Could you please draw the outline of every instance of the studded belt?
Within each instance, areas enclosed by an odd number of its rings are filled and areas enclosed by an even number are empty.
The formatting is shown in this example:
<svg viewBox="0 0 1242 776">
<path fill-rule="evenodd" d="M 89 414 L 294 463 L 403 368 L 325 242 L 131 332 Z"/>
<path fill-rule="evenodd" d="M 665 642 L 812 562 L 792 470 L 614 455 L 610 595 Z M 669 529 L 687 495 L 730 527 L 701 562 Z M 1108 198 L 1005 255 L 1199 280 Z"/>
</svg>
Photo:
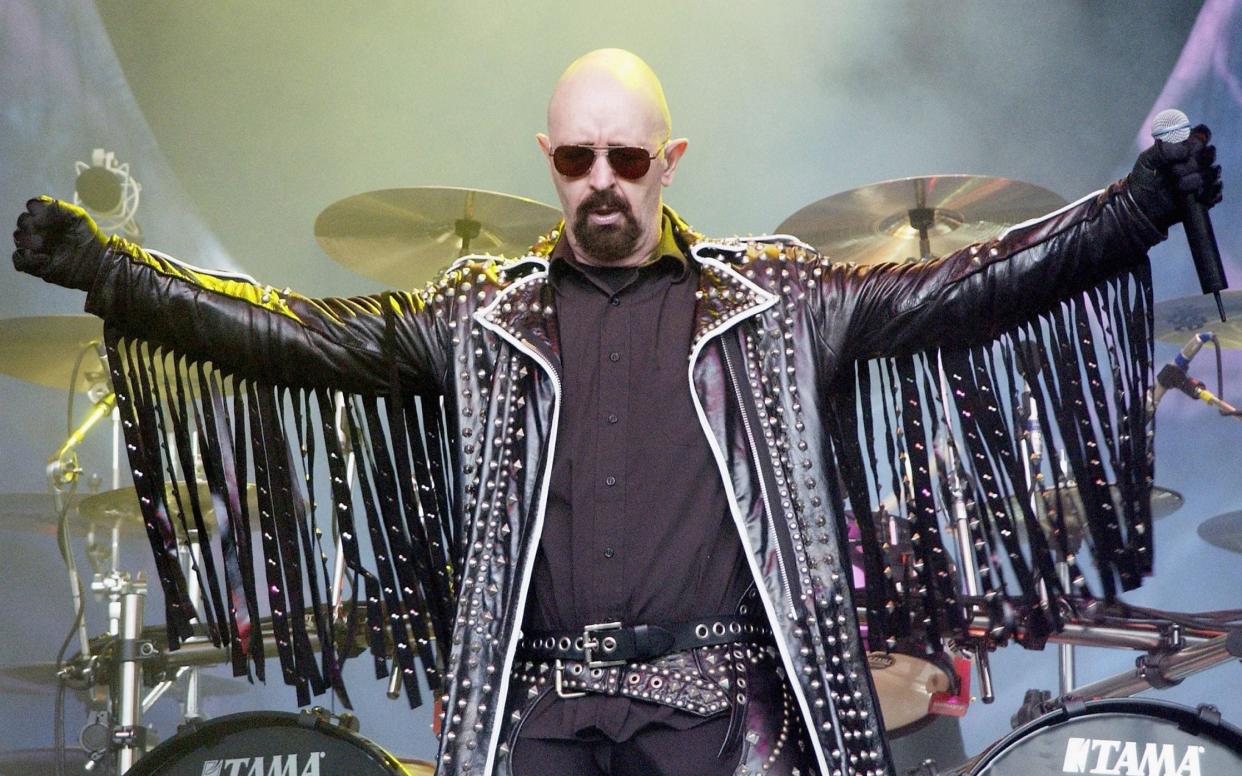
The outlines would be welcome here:
<svg viewBox="0 0 1242 776">
<path fill-rule="evenodd" d="M 720 615 L 685 622 L 661 625 L 642 625 L 623 627 L 620 622 L 593 624 L 576 631 L 543 631 L 526 634 L 518 644 L 518 656 L 529 659 L 583 662 L 588 669 L 606 668 L 651 659 L 699 647 L 725 644 L 750 639 L 768 631 L 752 617 L 737 615 Z"/>
<path fill-rule="evenodd" d="M 562 699 L 595 694 L 626 697 L 660 704 L 701 716 L 710 716 L 739 705 L 744 706 L 747 697 L 746 662 L 757 663 L 772 659 L 772 646 L 749 642 L 736 642 L 731 644 L 707 646 L 663 656 L 653 660 L 628 663 L 616 666 L 590 668 L 584 661 L 556 659 L 550 660 L 524 660 L 515 664 L 513 679 L 522 685 L 540 689 L 551 684 Z"/>
</svg>

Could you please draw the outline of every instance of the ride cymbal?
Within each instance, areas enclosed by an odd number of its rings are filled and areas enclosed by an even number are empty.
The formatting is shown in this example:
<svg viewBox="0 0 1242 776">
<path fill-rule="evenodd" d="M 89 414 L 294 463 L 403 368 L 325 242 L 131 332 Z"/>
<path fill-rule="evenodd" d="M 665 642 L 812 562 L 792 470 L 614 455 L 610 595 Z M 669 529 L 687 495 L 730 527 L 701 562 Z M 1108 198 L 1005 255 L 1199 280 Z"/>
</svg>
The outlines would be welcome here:
<svg viewBox="0 0 1242 776">
<path fill-rule="evenodd" d="M 974 243 L 996 237 L 1008 226 L 1054 211 L 1067 203 L 1060 196 L 1040 186 L 997 177 L 958 174 L 907 178 L 881 182 L 835 194 L 807 205 L 780 224 L 775 231 L 795 236 L 819 250 L 831 261 L 864 264 L 913 261 L 942 256 Z"/>
<path fill-rule="evenodd" d="M 1197 532 L 1200 537 L 1214 546 L 1236 553 L 1242 554 L 1242 510 L 1220 514 L 1205 521 L 1198 526 Z"/>
<path fill-rule="evenodd" d="M 409 288 L 424 283 L 459 256 L 468 253 L 514 256 L 523 254 L 542 234 L 556 225 L 561 216 L 557 208 L 526 198 L 501 193 L 463 188 L 430 186 L 379 190 L 351 196 L 326 207 L 315 220 L 314 231 L 317 242 L 330 257 L 352 271 L 392 287 Z"/>
<path fill-rule="evenodd" d="M 136 490 L 132 487 L 121 487 L 82 498 L 77 505 L 78 521 L 82 523 L 94 523 L 98 525 L 110 525 L 115 522 L 119 523 L 123 530 L 145 531 L 142 514 Z M 206 482 L 199 481 L 197 485 L 198 500 L 207 530 L 215 532 L 216 523 L 211 492 Z M 258 506 L 255 487 L 252 483 L 247 486 L 247 512 L 251 517 L 253 527 L 257 525 Z M 181 505 L 188 523 L 192 524 L 192 514 L 189 496 L 184 483 L 178 483 L 181 493 Z M 166 485 L 166 502 L 171 512 L 175 512 L 178 507 L 170 485 Z M 180 534 L 180 521 L 174 517 L 172 523 Z"/>
<path fill-rule="evenodd" d="M 1221 298 L 1228 320 L 1221 322 L 1214 298 L 1210 295 L 1190 295 L 1156 303 L 1153 308 L 1155 335 L 1157 339 L 1183 345 L 1195 332 L 1210 331 L 1216 334 L 1221 347 L 1234 349 L 1242 348 L 1242 290 L 1221 292 Z"/>
<path fill-rule="evenodd" d="M 75 362 L 82 356 L 73 390 L 84 393 L 100 381 L 107 385 L 108 377 L 95 347 L 103 341 L 103 321 L 92 315 L 60 315 L 23 317 L 0 319 L 0 372 L 24 381 L 59 389 L 68 389 Z"/>
</svg>

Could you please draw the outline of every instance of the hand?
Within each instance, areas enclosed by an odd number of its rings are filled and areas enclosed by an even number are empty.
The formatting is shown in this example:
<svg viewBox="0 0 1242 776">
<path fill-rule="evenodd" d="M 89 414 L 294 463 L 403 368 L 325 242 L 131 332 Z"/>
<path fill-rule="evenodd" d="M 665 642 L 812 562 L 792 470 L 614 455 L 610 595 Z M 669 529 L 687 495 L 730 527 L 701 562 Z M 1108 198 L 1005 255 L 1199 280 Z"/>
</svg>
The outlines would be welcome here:
<svg viewBox="0 0 1242 776">
<path fill-rule="evenodd" d="M 41 197 L 27 201 L 26 212 L 19 216 L 13 237 L 16 249 L 12 255 L 15 268 L 61 286 L 87 291 L 91 289 L 99 269 L 108 240 L 92 219 L 82 208 L 47 197 Z"/>
<path fill-rule="evenodd" d="M 1208 209 L 1222 200 L 1221 167 L 1215 164 L 1216 149 L 1210 142 L 1212 132 L 1204 125 L 1199 125 L 1192 130 L 1189 138 L 1181 143 L 1166 143 L 1158 140 L 1149 148 L 1140 154 L 1128 178 L 1131 193 L 1140 207 L 1153 223 L 1164 230 L 1183 219 L 1182 199 L 1186 195 L 1194 196 Z"/>
</svg>

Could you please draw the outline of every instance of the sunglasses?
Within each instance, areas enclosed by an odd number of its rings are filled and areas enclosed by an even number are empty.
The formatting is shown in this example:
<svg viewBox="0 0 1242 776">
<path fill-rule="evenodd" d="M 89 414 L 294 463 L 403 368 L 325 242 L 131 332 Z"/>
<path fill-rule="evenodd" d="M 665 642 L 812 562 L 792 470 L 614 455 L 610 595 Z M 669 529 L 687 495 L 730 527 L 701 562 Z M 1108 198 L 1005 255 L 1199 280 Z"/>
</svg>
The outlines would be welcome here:
<svg viewBox="0 0 1242 776">
<path fill-rule="evenodd" d="M 663 149 L 663 145 L 653 154 L 648 154 L 647 150 L 641 147 L 615 146 L 563 145 L 555 148 L 551 155 L 555 169 L 563 176 L 571 178 L 580 177 L 589 173 L 598 154 L 606 154 L 610 166 L 617 175 L 624 179 L 635 180 L 644 177 L 649 170 L 653 159 L 657 158 Z"/>
</svg>

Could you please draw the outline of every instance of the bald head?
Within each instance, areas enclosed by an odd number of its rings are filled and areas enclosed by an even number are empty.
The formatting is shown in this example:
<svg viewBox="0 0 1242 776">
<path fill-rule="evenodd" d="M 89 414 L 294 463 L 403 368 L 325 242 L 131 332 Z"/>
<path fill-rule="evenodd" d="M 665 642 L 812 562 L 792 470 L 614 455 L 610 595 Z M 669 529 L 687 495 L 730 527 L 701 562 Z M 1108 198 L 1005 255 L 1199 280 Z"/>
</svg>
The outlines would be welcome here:
<svg viewBox="0 0 1242 776">
<path fill-rule="evenodd" d="M 652 258 L 660 238 L 662 222 L 662 189 L 669 185 L 688 141 L 671 138 L 669 112 L 661 86 L 652 69 L 636 55 L 619 49 L 599 49 L 574 60 L 557 82 L 548 106 L 548 132 L 535 135 L 546 158 L 565 218 L 565 236 L 578 259 L 591 265 L 636 266 Z M 563 146 L 587 147 L 596 154 L 591 166 L 583 172 L 559 172 L 552 158 L 554 150 Z M 641 175 L 618 175 L 606 150 L 619 147 L 651 157 L 652 162 Z"/>
<path fill-rule="evenodd" d="M 669 138 L 671 130 L 670 114 L 661 84 L 653 70 L 637 55 L 621 49 L 609 48 L 589 52 L 571 63 L 557 82 L 548 106 L 548 132 L 555 137 L 577 116 L 600 113 L 627 117 L 643 135 L 644 144 L 660 144 Z"/>
</svg>

